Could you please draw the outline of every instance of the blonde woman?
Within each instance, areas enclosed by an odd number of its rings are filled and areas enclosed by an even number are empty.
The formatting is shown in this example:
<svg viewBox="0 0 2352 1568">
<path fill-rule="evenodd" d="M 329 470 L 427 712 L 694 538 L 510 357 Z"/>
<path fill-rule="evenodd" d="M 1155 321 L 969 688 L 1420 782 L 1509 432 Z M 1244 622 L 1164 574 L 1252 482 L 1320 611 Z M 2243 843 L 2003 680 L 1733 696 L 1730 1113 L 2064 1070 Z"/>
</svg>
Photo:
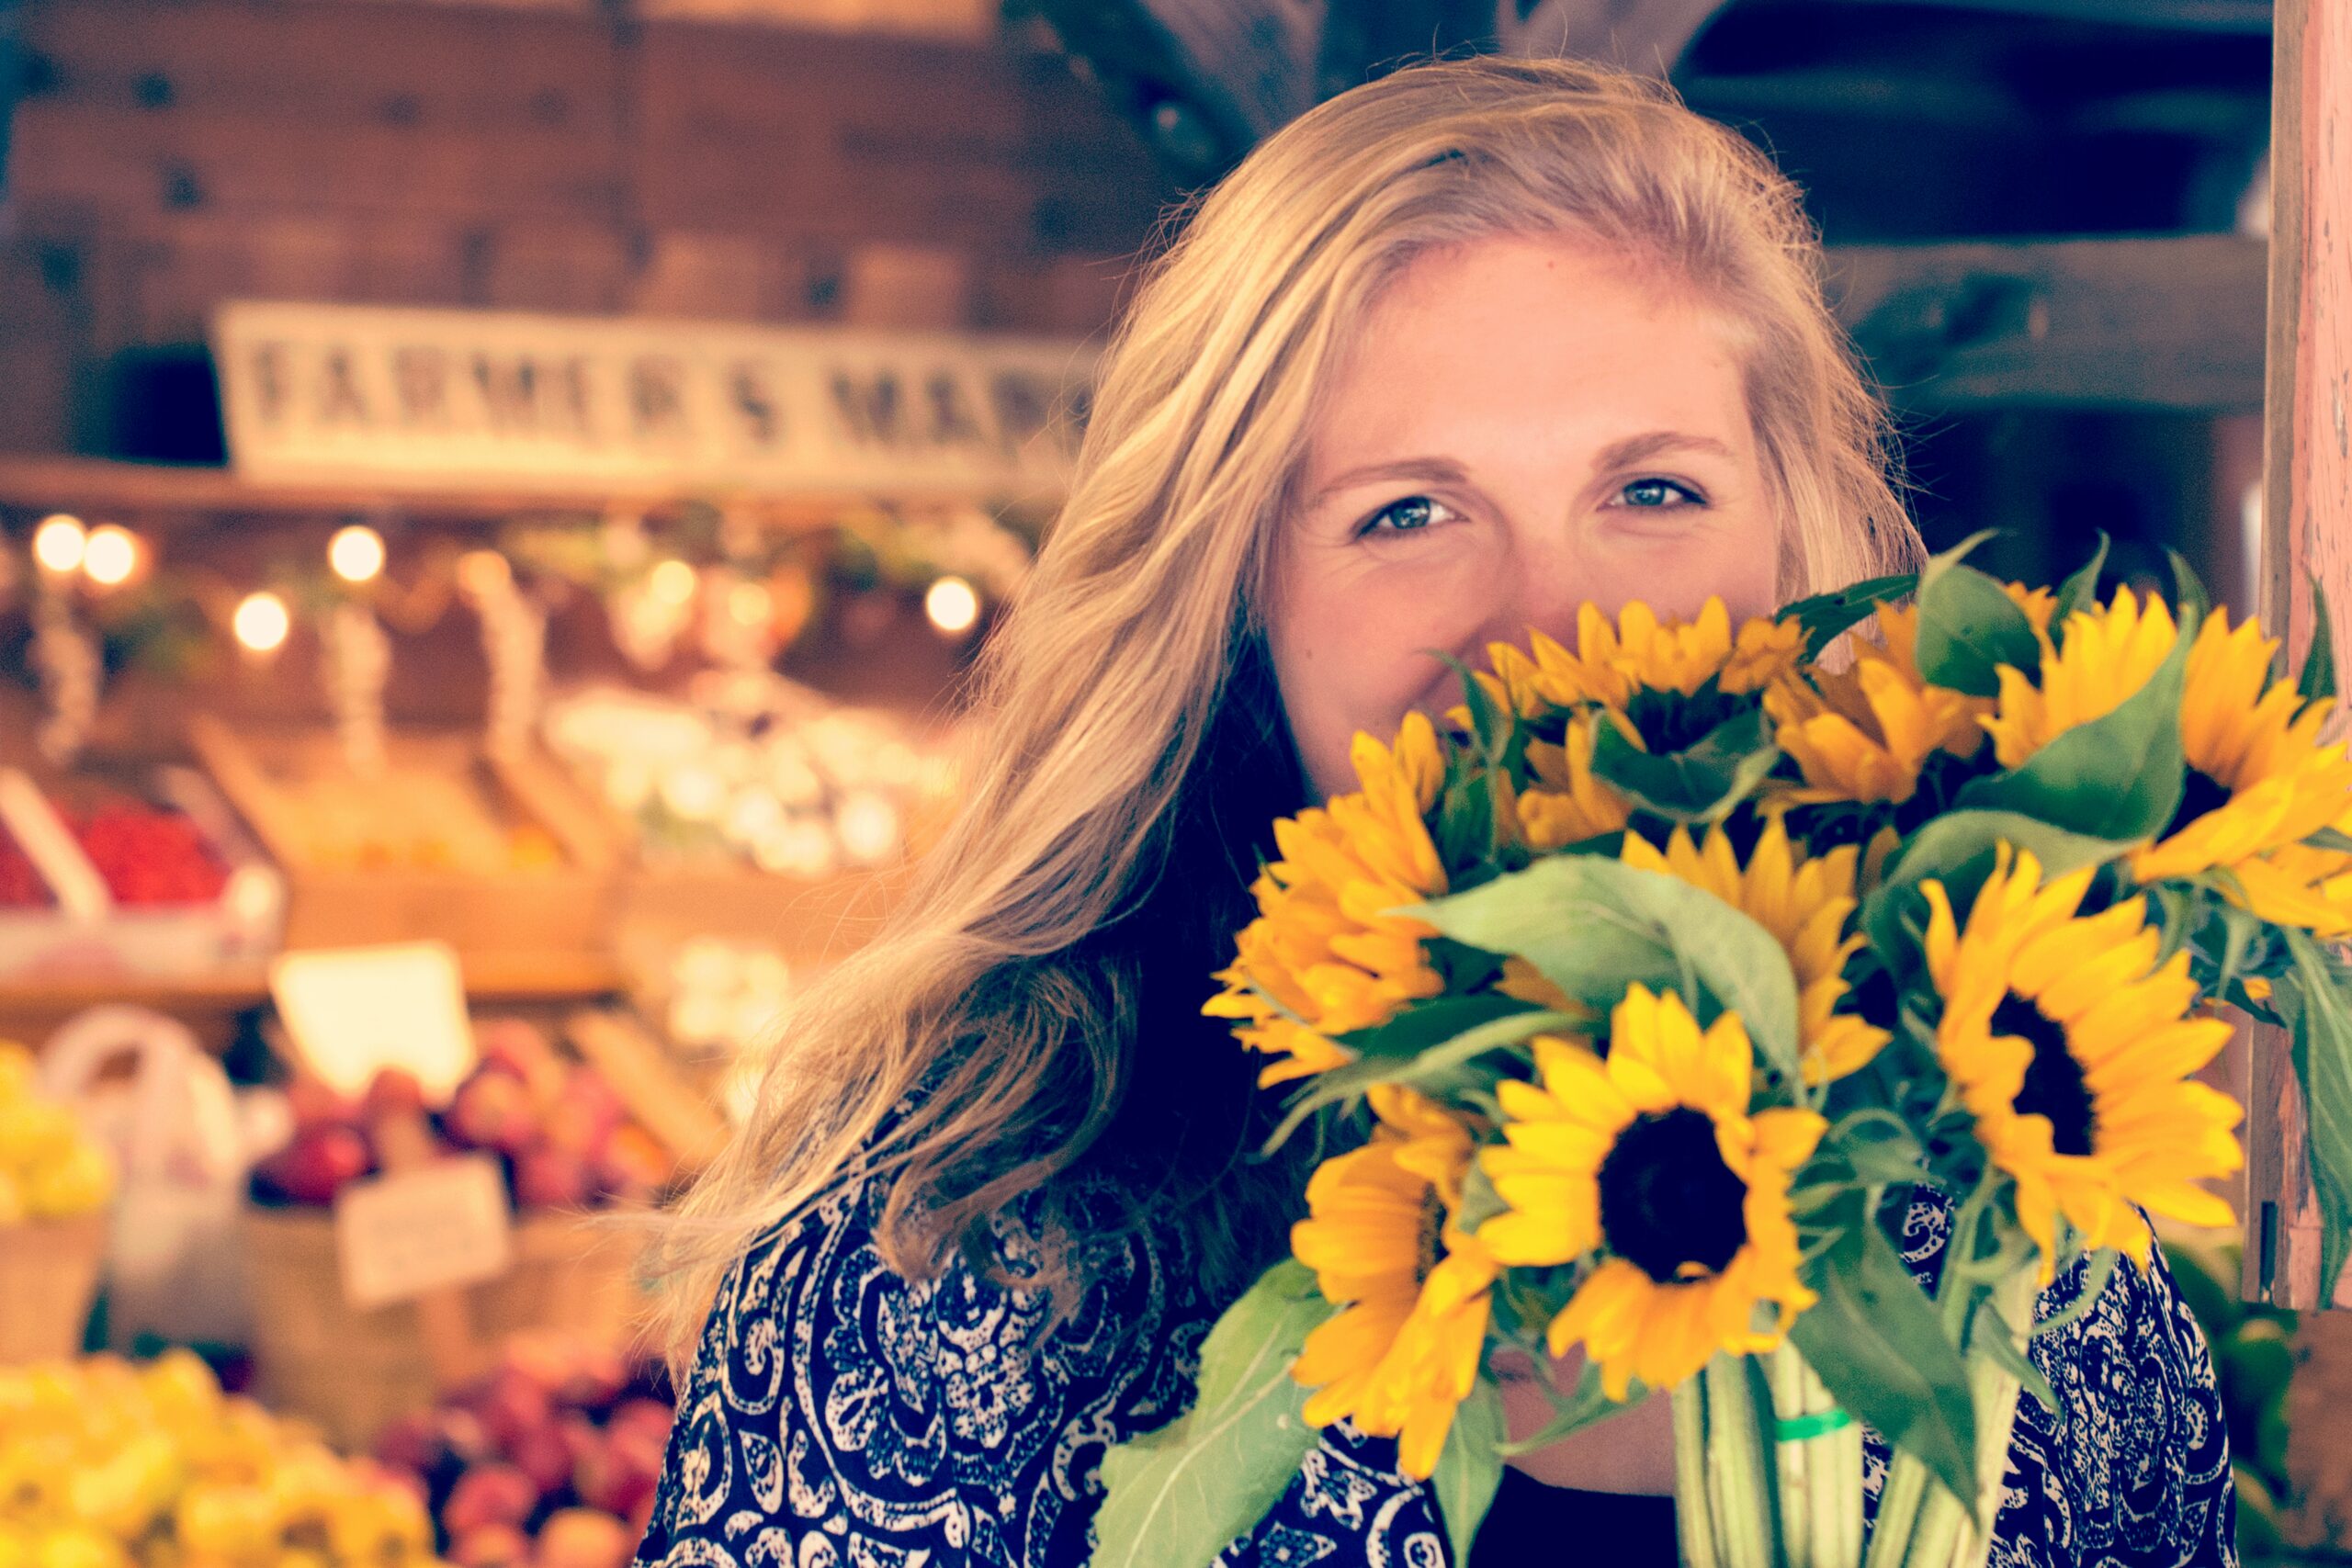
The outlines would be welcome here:
<svg viewBox="0 0 2352 1568">
<path fill-rule="evenodd" d="M 1151 272 L 1106 360 L 1072 495 L 1023 596 L 987 652 L 979 692 L 989 739 L 964 775 L 962 813 L 886 933 L 798 1008 L 749 1129 L 688 1201 L 663 1247 L 683 1400 L 644 1562 L 670 1568 L 1073 1568 L 1090 1557 L 1102 1452 L 1184 1411 L 1205 1325 L 1286 1243 L 1300 1173 L 1250 1157 L 1267 1125 L 1249 1061 L 1199 1009 L 1251 907 L 1247 889 L 1273 818 L 1351 784 L 1349 740 L 1454 700 L 1444 664 L 1537 627 L 1566 635 L 1584 599 L 1690 613 L 1715 594 L 1738 614 L 1911 562 L 1917 545 L 1887 479 L 1883 419 L 1821 300 L 1817 247 L 1791 186 L 1737 137 L 1687 112 L 1657 85 L 1568 63 L 1482 61 L 1418 66 L 1340 96 L 1275 136 L 1205 199 Z M 2059 1410 L 2026 1405 L 1996 1561 L 2052 1565 L 2231 1562 L 2228 1450 L 2204 1349 L 2161 1270 L 2123 1270 L 2080 1322 L 2037 1343 Z M 1523 1461 L 1481 1533 L 1472 1562 L 1672 1561 L 1671 1466 L 1662 1401 Z M 1435 1499 L 1395 1472 L 1393 1449 L 1336 1427 L 1231 1563 L 1440 1563 L 1445 1556 Z M 1904 1242 L 1923 1273 L 1935 1269 L 1941 1212 L 1917 1204 Z M 1544 1413 L 1521 1368 L 1512 1419 L 1524 1430 Z"/>
</svg>

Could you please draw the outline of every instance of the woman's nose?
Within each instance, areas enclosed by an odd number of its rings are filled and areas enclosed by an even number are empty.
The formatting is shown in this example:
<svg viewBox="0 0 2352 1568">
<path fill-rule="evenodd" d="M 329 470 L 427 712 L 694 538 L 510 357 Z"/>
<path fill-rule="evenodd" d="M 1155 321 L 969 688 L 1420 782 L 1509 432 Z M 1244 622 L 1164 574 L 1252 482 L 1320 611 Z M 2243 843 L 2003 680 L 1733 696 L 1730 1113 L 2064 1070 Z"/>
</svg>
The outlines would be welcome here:
<svg viewBox="0 0 2352 1568">
<path fill-rule="evenodd" d="M 1595 595 L 1589 570 L 1571 543 L 1538 540 L 1513 552 L 1498 591 L 1485 640 L 1506 642 L 1524 648 L 1532 630 L 1574 648 L 1579 609 Z"/>
</svg>

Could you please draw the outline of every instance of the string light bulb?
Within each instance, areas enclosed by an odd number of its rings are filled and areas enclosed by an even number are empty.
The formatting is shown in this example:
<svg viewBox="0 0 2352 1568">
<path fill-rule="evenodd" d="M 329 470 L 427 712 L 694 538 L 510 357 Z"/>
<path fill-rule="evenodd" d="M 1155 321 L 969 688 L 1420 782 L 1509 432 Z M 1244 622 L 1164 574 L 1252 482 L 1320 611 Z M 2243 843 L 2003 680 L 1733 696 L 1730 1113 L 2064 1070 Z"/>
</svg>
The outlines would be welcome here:
<svg viewBox="0 0 2352 1568">
<path fill-rule="evenodd" d="M 263 591 L 247 594 L 237 605 L 232 622 L 233 635 L 241 646 L 254 653 L 273 653 L 284 644 L 291 629 L 290 615 L 284 600 L 277 593 Z"/>
<path fill-rule="evenodd" d="M 138 539 L 126 528 L 107 523 L 89 532 L 84 546 L 81 563 L 82 570 L 94 582 L 105 587 L 118 586 L 130 579 L 137 567 L 140 554 Z"/>
<path fill-rule="evenodd" d="M 372 527 L 358 523 L 341 527 L 330 539 L 328 549 L 329 565 L 337 577 L 349 583 L 359 584 L 372 581 L 382 573 L 387 557 L 384 537 Z"/>
<path fill-rule="evenodd" d="M 765 585 L 754 582 L 742 582 L 735 585 L 729 593 L 728 602 L 729 612 L 737 624 L 748 627 L 757 627 L 768 625 L 774 617 L 773 596 Z"/>
<path fill-rule="evenodd" d="M 40 566 L 53 573 L 65 574 L 81 569 L 85 553 L 89 535 L 79 518 L 65 513 L 56 513 L 46 518 L 37 526 L 32 538 L 33 554 Z"/>
<path fill-rule="evenodd" d="M 673 558 L 661 560 L 650 570 L 648 585 L 652 597 L 660 603 L 673 606 L 684 606 L 695 598 L 697 588 L 697 575 L 694 568 L 684 560 Z"/>
<path fill-rule="evenodd" d="M 934 581 L 925 594 L 924 607 L 927 617 L 937 630 L 947 636 L 959 636 L 970 630 L 978 618 L 980 605 L 978 593 L 970 582 L 958 576 L 947 575 Z"/>
</svg>

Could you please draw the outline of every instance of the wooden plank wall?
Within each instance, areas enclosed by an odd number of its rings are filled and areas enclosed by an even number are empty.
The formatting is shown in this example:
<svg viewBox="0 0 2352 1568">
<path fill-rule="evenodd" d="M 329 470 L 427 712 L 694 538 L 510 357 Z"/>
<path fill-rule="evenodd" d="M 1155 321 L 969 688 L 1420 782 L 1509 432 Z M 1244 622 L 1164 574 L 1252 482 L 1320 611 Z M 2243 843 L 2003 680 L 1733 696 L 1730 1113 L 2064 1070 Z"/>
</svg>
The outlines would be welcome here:
<svg viewBox="0 0 2352 1568">
<path fill-rule="evenodd" d="M 0 450 L 64 450 L 87 433 L 96 379 L 121 349 L 199 341 L 211 305 L 232 296 L 1085 333 L 1109 318 L 1128 265 L 1171 193 L 1141 143 L 1058 59 L 1001 45 L 379 0 L 28 0 L 22 24 L 29 67 L 8 173 L 12 207 L 0 270 Z"/>
<path fill-rule="evenodd" d="M 2269 281 L 2264 550 L 2261 607 L 2266 621 L 2287 628 L 2290 667 L 2298 667 L 2315 628 L 2314 579 L 2326 590 L 2335 649 L 2352 648 L 2352 0 L 2281 0 L 2277 12 L 2271 266 Z M 2256 1028 L 2249 1123 L 2247 1292 L 2290 1306 L 2352 1305 L 2352 1269 L 2331 1304 L 2318 1301 L 2320 1218 L 2305 1174 L 2302 1111 L 2283 1033 Z M 2342 1358 L 2352 1388 L 2352 1343 Z"/>
</svg>

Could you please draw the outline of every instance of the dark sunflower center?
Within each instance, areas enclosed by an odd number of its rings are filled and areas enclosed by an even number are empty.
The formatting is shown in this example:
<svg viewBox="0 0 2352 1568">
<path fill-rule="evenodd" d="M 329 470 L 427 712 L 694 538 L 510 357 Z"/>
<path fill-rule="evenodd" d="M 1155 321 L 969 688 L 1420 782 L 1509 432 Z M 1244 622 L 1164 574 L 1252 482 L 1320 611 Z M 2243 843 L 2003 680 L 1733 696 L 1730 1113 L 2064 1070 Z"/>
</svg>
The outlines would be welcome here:
<svg viewBox="0 0 2352 1568">
<path fill-rule="evenodd" d="M 2164 837 L 2173 834 L 2209 813 L 2227 804 L 2234 795 L 2231 788 L 2205 773 L 2192 767 L 2188 772 L 2185 784 L 2178 807 L 2165 830 Z"/>
<path fill-rule="evenodd" d="M 1641 1116 L 1623 1129 L 1598 1172 L 1601 1224 L 1610 1247 L 1661 1284 L 1673 1281 L 1687 1263 L 1713 1273 L 1728 1266 L 1746 1239 L 1744 1211 L 1747 1185 L 1725 1165 L 1717 1147 L 1713 1122 L 1704 1113 L 1686 1107 Z"/>
<path fill-rule="evenodd" d="M 1422 1201 L 1417 1238 L 1416 1283 L 1425 1283 L 1443 1255 L 1442 1238 L 1445 1215 L 1442 1203 L 1433 1188 Z"/>
<path fill-rule="evenodd" d="M 2033 1058 L 2012 1108 L 2018 1113 L 2046 1116 L 2053 1129 L 2053 1148 L 2061 1155 L 2086 1156 L 2092 1153 L 2096 1114 L 2093 1100 L 2079 1064 L 2067 1048 L 2064 1029 L 2030 1001 L 2012 993 L 2006 997 L 1992 1017 L 1992 1032 L 2027 1040 L 2033 1047 Z"/>
<path fill-rule="evenodd" d="M 1642 689 L 1632 695 L 1625 712 L 1651 755 L 1660 755 L 1688 750 L 1723 723 L 1739 714 L 1742 699 L 1722 693 L 1712 678 L 1689 695 L 1669 690 Z"/>
</svg>

